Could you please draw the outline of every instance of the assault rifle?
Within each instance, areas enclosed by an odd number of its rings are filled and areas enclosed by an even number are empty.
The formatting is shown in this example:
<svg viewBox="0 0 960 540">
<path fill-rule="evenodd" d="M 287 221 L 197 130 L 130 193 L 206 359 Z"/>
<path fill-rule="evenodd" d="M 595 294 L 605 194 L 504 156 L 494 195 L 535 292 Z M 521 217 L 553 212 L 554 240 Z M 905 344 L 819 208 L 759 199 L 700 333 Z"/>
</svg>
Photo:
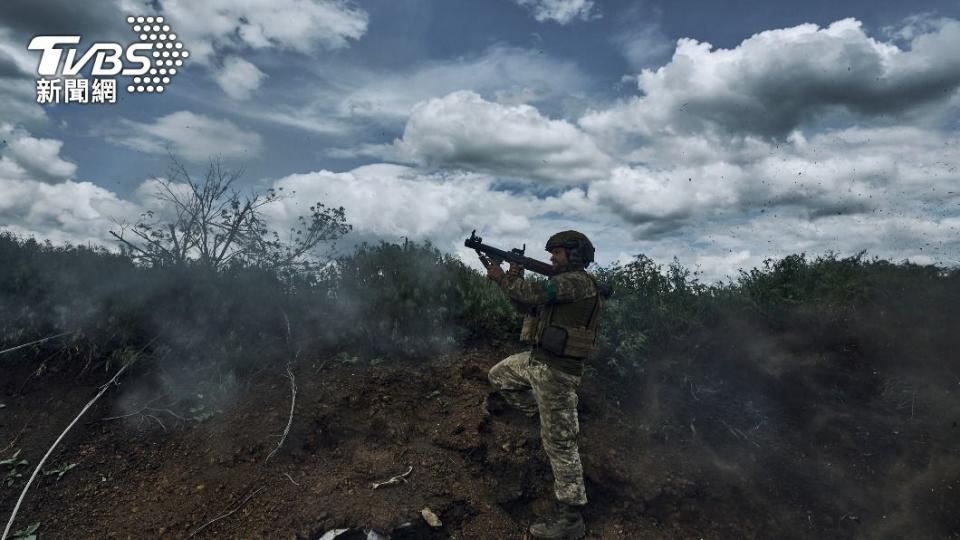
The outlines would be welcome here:
<svg viewBox="0 0 960 540">
<path fill-rule="evenodd" d="M 482 257 L 487 256 L 495 262 L 500 263 L 505 261 L 523 266 L 526 269 L 545 276 L 550 276 L 554 273 L 552 264 L 542 262 L 525 256 L 525 243 L 523 248 L 514 248 L 509 251 L 505 251 L 482 243 L 482 238 L 477 236 L 475 230 L 471 233 L 471 237 L 465 240 L 465 246 L 475 250 Z"/>
</svg>

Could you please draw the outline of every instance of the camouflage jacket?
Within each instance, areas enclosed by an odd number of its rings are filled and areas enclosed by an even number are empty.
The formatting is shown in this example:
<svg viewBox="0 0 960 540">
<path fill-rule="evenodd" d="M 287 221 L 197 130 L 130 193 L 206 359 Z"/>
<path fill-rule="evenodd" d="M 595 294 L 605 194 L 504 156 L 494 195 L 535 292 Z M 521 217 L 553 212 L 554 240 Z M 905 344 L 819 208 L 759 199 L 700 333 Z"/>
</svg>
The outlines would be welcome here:
<svg viewBox="0 0 960 540">
<path fill-rule="evenodd" d="M 583 269 L 559 273 L 543 281 L 526 281 L 522 277 L 506 274 L 498 282 L 501 288 L 514 302 L 527 306 L 535 306 L 535 310 L 528 311 L 524 323 L 524 334 L 520 340 L 532 342 L 534 358 L 578 376 L 582 373 L 582 360 L 592 351 L 596 336 L 596 320 L 601 305 L 596 281 Z"/>
</svg>

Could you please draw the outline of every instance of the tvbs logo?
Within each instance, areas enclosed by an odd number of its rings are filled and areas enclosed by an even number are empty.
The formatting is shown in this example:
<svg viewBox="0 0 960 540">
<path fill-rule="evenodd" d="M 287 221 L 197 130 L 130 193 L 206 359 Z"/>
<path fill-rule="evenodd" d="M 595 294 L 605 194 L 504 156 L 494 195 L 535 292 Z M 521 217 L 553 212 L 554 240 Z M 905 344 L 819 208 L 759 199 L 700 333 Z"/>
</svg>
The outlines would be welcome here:
<svg viewBox="0 0 960 540">
<path fill-rule="evenodd" d="M 127 21 L 140 40 L 125 46 L 111 42 L 95 42 L 81 52 L 79 46 L 82 37 L 75 35 L 45 35 L 33 37 L 28 46 L 29 50 L 40 51 L 41 55 L 38 67 L 37 103 L 116 103 L 116 81 L 115 76 L 128 76 L 132 78 L 126 88 L 129 93 L 162 93 L 190 55 L 162 16 L 128 16 Z M 92 83 L 79 75 L 87 69 L 93 79 Z"/>
<path fill-rule="evenodd" d="M 68 76 L 76 75 L 94 58 L 94 62 L 90 72 L 92 76 L 135 75 L 142 75 L 148 72 L 150 65 L 150 52 L 154 48 L 152 43 L 136 43 L 128 46 L 124 55 L 124 49 L 118 43 L 95 43 L 77 60 L 77 48 L 68 48 L 62 71 L 59 69 L 63 50 L 57 47 L 63 45 L 77 45 L 80 41 L 80 36 L 37 36 L 31 40 L 28 50 L 41 50 L 42 54 L 37 73 L 42 76 L 54 76 L 60 74 Z M 123 55 L 128 61 L 139 65 L 134 68 L 126 68 L 121 58 Z"/>
</svg>

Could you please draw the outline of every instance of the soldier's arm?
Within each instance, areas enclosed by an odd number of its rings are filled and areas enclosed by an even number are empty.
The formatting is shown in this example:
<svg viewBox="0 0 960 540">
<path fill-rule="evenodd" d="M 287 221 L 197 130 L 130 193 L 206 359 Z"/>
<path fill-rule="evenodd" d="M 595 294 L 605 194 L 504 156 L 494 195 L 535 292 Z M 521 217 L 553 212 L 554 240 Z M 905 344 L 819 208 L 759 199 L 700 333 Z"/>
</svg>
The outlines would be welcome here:
<svg viewBox="0 0 960 540">
<path fill-rule="evenodd" d="M 533 282 L 508 274 L 503 276 L 497 281 L 501 288 L 512 300 L 525 304 L 536 305 L 542 304 L 571 302 L 595 295 L 596 293 L 588 278 L 570 275 L 553 276 L 545 281 Z"/>
</svg>

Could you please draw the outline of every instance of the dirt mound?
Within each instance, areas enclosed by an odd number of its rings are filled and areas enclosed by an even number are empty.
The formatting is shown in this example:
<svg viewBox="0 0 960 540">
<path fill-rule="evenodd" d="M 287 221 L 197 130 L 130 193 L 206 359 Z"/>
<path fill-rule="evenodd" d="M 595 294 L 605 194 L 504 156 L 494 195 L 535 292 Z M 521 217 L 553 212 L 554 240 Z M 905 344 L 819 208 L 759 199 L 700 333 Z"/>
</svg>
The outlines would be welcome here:
<svg viewBox="0 0 960 540">
<path fill-rule="evenodd" d="M 17 529 L 38 521 L 42 537 L 207 537 L 316 538 L 333 529 L 369 529 L 394 538 L 526 538 L 526 525 L 551 504 L 551 473 L 540 445 L 537 425 L 491 396 L 486 370 L 513 350 L 472 349 L 418 363 L 391 364 L 319 355 L 296 366 L 297 404 L 292 426 L 281 450 L 267 462 L 287 422 L 291 394 L 286 380 L 278 375 L 259 379 L 229 408 L 205 402 L 205 395 L 167 404 L 150 393 L 146 375 L 108 395 L 64 441 L 33 488 L 18 516 Z M 890 426 L 880 406 L 853 407 L 848 401 L 880 399 L 872 393 L 844 395 L 848 402 L 815 400 L 806 406 L 746 405 L 746 396 L 785 392 L 784 384 L 811 385 L 809 381 L 780 376 L 766 382 L 780 386 L 748 392 L 755 380 L 683 380 L 683 361 L 663 361 L 661 368 L 629 381 L 588 373 L 581 394 L 581 447 L 590 502 L 585 513 L 589 538 L 729 537 L 854 537 L 876 533 L 896 535 L 923 519 L 920 535 L 941 536 L 960 531 L 955 515 L 960 515 L 956 423 L 936 433 L 917 421 L 897 433 L 875 433 Z M 39 379 L 15 368 L 0 384 L 0 460 L 20 451 L 19 457 L 34 464 L 107 376 L 47 373 Z M 0 486 L 0 508 L 12 508 L 25 479 L 12 476 Z M 431 527 L 420 514 L 425 507 L 437 515 L 443 526 Z M 803 367 L 805 376 L 817 377 L 817 365 Z M 869 375 L 852 367 L 850 376 L 860 381 Z M 0 466 L 0 482 L 12 469 Z M 27 476 L 32 466 L 13 468 Z"/>
</svg>

